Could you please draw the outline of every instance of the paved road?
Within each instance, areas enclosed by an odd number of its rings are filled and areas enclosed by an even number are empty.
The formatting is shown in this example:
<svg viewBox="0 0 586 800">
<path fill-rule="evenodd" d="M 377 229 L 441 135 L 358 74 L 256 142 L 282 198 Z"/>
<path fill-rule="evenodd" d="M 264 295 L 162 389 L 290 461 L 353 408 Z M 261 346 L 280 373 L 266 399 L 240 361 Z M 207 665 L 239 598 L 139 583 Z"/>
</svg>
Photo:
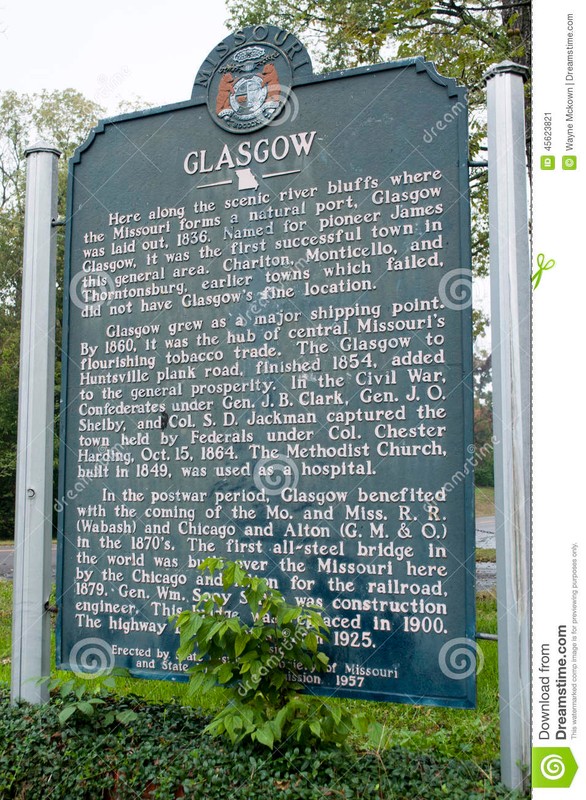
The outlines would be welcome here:
<svg viewBox="0 0 586 800">
<path fill-rule="evenodd" d="M 480 548 L 495 549 L 495 516 L 490 517 L 476 517 L 476 546 Z M 496 564 L 493 562 L 477 562 L 476 569 L 477 591 L 494 591 L 496 584 Z"/>
<path fill-rule="evenodd" d="M 0 578 L 13 579 L 14 555 L 14 551 L 12 547 L 8 546 L 0 546 Z M 55 579 L 56 569 L 56 545 L 53 543 L 52 552 L 52 569 L 53 579 Z"/>
<path fill-rule="evenodd" d="M 476 546 L 483 548 L 495 548 L 495 517 L 478 517 L 476 521 Z M 491 590 L 496 584 L 496 564 L 489 562 L 477 563 L 477 590 Z M 13 572 L 14 551 L 12 547 L 0 547 L 0 578 L 13 579 Z M 56 546 L 53 544 L 52 557 L 53 578 L 55 578 L 56 560 Z"/>
<path fill-rule="evenodd" d="M 495 516 L 489 517 L 476 517 L 476 546 L 480 548 L 495 548 Z"/>
</svg>

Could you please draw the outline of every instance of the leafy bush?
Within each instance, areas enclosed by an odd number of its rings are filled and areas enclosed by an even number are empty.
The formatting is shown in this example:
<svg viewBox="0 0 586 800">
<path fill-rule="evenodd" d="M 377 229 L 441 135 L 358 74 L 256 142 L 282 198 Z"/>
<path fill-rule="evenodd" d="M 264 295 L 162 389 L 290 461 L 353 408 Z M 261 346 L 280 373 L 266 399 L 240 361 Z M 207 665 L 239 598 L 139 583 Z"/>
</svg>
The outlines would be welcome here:
<svg viewBox="0 0 586 800">
<path fill-rule="evenodd" d="M 0 800 L 140 800 L 170 800 L 184 796 L 188 800 L 299 800 L 322 800 L 326 797 L 354 800 L 432 800 L 449 797 L 453 800 L 514 800 L 521 795 L 509 792 L 499 782 L 498 763 L 487 761 L 478 763 L 437 757 L 432 752 L 416 753 L 397 747 L 357 752 L 351 749 L 287 746 L 271 752 L 246 742 L 235 745 L 211 738 L 202 731 L 208 720 L 197 711 L 174 703 L 157 706 L 143 704 L 136 698 L 108 699 L 103 709 L 116 713 L 132 708 L 138 718 L 128 725 L 95 726 L 95 718 L 76 713 L 61 725 L 57 716 L 63 705 L 54 699 L 47 706 L 10 706 L 7 691 L 0 688 Z"/>
<path fill-rule="evenodd" d="M 494 487 L 494 455 L 492 451 L 475 466 L 475 485 L 483 487 Z"/>
<path fill-rule="evenodd" d="M 118 708 L 111 709 L 116 683 L 116 675 L 125 676 L 126 670 L 113 670 L 108 674 L 91 680 L 74 677 L 64 679 L 59 676 L 48 679 L 48 687 L 54 698 L 55 704 L 60 710 L 58 716 L 59 722 L 63 724 L 74 715 L 94 718 L 94 724 L 101 724 L 107 726 L 117 723 L 124 725 L 137 720 L 137 713 L 130 708 L 120 709 L 121 701 L 117 704 Z"/>
<path fill-rule="evenodd" d="M 209 557 L 199 567 L 200 571 L 221 572 L 224 591 L 239 588 L 245 601 L 246 620 L 227 612 L 225 600 L 218 594 L 204 593 L 193 610 L 185 610 L 176 617 L 176 626 L 180 633 L 179 658 L 184 660 L 196 652 L 195 664 L 190 668 L 190 691 L 194 694 L 220 684 L 227 688 L 228 703 L 207 726 L 206 731 L 214 735 L 226 734 L 234 744 L 248 738 L 272 749 L 274 744 L 291 738 L 297 742 L 343 743 L 356 726 L 362 724 L 362 717 L 355 717 L 339 706 L 333 706 L 314 696 L 301 696 L 304 689 L 300 667 L 308 671 L 325 672 L 328 668 L 328 657 L 319 650 L 319 643 L 328 637 L 328 629 L 316 607 L 290 605 L 278 590 L 270 588 L 266 579 L 249 575 L 238 563 Z"/>
</svg>

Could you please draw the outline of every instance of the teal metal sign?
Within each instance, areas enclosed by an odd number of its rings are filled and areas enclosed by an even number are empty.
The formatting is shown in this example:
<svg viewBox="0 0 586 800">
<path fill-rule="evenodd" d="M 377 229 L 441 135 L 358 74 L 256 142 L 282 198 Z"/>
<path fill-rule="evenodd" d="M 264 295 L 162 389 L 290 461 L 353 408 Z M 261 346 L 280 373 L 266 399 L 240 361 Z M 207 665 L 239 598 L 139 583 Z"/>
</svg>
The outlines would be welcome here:
<svg viewBox="0 0 586 800">
<path fill-rule="evenodd" d="M 137 676 L 183 680 L 190 663 L 176 660 L 178 638 L 168 617 L 220 588 L 197 568 L 209 554 L 241 561 L 247 570 L 267 578 L 297 604 L 318 604 L 331 628 L 328 675 L 303 674 L 306 685 L 317 693 L 402 702 L 471 707 L 475 699 L 474 542 L 471 351 L 472 347 L 466 103 L 463 90 L 419 58 L 315 77 L 306 51 L 294 35 L 264 24 L 235 33 L 213 50 L 199 70 L 190 101 L 102 121 L 71 161 L 69 185 L 59 508 L 58 665 L 83 673 L 124 666 Z M 228 613 L 238 613 L 238 596 L 226 599 Z"/>
</svg>

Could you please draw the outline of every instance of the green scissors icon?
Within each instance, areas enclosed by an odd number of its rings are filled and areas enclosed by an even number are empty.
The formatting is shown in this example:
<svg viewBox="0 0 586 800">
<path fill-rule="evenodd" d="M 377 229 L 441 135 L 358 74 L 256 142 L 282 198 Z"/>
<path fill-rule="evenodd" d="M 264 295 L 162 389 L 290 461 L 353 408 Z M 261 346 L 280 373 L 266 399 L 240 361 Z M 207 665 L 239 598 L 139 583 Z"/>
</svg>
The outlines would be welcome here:
<svg viewBox="0 0 586 800">
<path fill-rule="evenodd" d="M 537 255 L 537 265 L 538 269 L 532 274 L 531 279 L 533 285 L 534 291 L 540 283 L 543 272 L 552 268 L 555 266 L 555 260 L 550 259 L 546 262 L 544 254 L 541 253 Z"/>
</svg>

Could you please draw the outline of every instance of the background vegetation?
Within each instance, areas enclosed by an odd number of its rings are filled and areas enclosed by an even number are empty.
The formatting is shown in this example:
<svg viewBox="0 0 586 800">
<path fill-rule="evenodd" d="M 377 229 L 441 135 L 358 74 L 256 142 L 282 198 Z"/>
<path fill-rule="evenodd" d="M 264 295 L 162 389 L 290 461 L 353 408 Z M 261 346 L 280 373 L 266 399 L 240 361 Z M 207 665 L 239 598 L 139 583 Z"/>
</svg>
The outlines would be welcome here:
<svg viewBox="0 0 586 800">
<path fill-rule="evenodd" d="M 0 540 L 13 536 L 19 365 L 21 296 L 26 166 L 24 149 L 40 140 L 46 140 L 62 151 L 59 174 L 59 215 L 64 218 L 68 160 L 77 146 L 85 140 L 91 128 L 104 113 L 102 108 L 72 89 L 29 95 L 8 91 L 0 93 Z M 58 409 L 60 387 L 61 361 L 60 355 L 63 259 L 64 242 L 63 235 L 58 233 L 58 308 L 55 338 L 57 355 L 55 397 L 56 413 Z"/>
</svg>

